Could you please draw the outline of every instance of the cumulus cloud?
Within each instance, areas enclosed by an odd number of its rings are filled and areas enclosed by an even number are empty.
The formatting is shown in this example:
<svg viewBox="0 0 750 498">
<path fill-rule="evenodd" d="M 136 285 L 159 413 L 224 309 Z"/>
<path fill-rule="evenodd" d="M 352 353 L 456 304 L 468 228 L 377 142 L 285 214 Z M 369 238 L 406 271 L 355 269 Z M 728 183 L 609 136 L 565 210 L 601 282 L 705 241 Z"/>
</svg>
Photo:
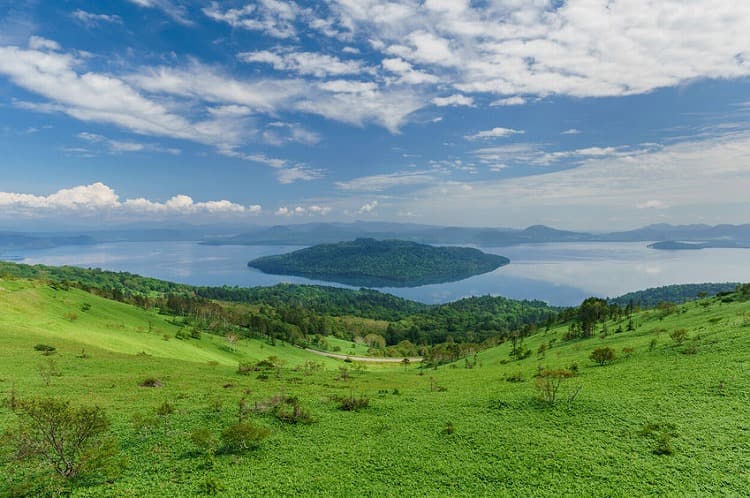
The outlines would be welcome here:
<svg viewBox="0 0 750 498">
<path fill-rule="evenodd" d="M 520 104 L 517 95 L 544 96 L 554 94 L 588 97 L 632 95 L 701 78 L 738 78 L 749 74 L 750 4 L 730 0 L 683 2 L 676 0 L 634 0 L 626 2 L 611 2 L 583 0 L 525 2 L 517 1 L 478 2 L 433 0 L 429 1 L 406 0 L 397 4 L 388 0 L 333 0 L 331 4 L 342 25 L 378 41 L 373 47 L 389 55 L 395 55 L 420 68 L 440 68 L 442 81 L 465 93 L 491 93 L 503 96 L 497 105 Z"/>
<path fill-rule="evenodd" d="M 285 206 L 280 207 L 273 213 L 277 216 L 284 217 L 320 216 L 326 216 L 332 212 L 332 207 L 316 205 L 306 206 L 298 205 L 293 207 Z"/>
<path fill-rule="evenodd" d="M 175 215 L 216 214 L 259 214 L 262 209 L 260 205 L 242 205 L 225 200 L 197 202 L 187 195 L 176 195 L 164 202 L 152 201 L 142 197 L 122 200 L 112 188 L 100 182 L 87 185 L 82 185 L 60 190 L 48 195 L 41 195 L 24 193 L 0 192 L 0 205 L 6 213 L 14 213 L 27 215 L 48 216 L 58 215 L 62 212 L 81 214 L 107 213 L 124 215 L 153 214 Z"/>
</svg>

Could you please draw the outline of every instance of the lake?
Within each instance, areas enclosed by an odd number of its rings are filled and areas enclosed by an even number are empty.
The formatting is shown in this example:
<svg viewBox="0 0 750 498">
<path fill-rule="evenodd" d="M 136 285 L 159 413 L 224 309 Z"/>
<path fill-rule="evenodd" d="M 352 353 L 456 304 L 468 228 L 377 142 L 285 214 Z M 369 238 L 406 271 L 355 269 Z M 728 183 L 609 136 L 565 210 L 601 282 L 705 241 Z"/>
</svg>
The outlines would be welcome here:
<svg viewBox="0 0 750 498">
<path fill-rule="evenodd" d="M 647 248 L 648 242 L 631 243 L 551 243 L 480 249 L 510 258 L 511 263 L 492 272 L 456 282 L 411 288 L 383 288 L 379 290 L 426 303 L 442 303 L 473 295 L 498 295 L 518 299 L 541 299 L 553 305 L 576 305 L 589 296 L 612 297 L 636 290 L 671 284 L 737 281 L 750 281 L 750 249 L 707 249 L 695 251 L 660 251 Z M 269 275 L 247 267 L 247 262 L 257 257 L 292 251 L 300 247 L 280 246 L 206 246 L 193 242 L 124 242 L 5 253 L 0 258 L 30 264 L 71 265 L 129 272 L 161 279 L 195 285 L 268 286 L 283 282 L 345 286 L 290 276 Z"/>
</svg>

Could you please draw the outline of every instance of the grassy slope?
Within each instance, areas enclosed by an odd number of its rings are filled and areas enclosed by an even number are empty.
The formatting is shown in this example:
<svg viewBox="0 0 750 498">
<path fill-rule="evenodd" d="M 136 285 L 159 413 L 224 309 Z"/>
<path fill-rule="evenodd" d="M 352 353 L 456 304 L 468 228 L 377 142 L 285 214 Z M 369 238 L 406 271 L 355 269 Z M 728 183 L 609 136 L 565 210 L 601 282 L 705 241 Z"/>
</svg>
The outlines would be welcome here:
<svg viewBox="0 0 750 498">
<path fill-rule="evenodd" d="M 0 390 L 7 392 L 13 383 L 21 395 L 53 395 L 106 406 L 130 463 L 122 476 L 109 485 L 78 488 L 79 496 L 191 496 L 208 474 L 224 484 L 226 496 L 241 494 L 422 495 L 628 496 L 650 494 L 745 494 L 750 473 L 750 302 L 723 304 L 714 299 L 708 309 L 692 302 L 661 321 L 655 312 L 636 315 L 637 331 L 563 343 L 563 327 L 528 339 L 527 344 L 535 353 L 540 343 L 559 338 L 545 358 L 508 362 L 508 344 L 479 354 L 479 365 L 473 369 L 444 367 L 422 373 L 414 367 L 372 367 L 348 380 L 337 380 L 339 362 L 328 361 L 326 370 L 311 375 L 285 370 L 279 379 L 260 380 L 235 374 L 236 355 L 223 350 L 221 343 L 205 336 L 201 341 L 167 341 L 137 330 L 150 320 L 165 333 L 174 333 L 174 327 L 157 315 L 75 291 L 63 292 L 22 282 L 1 282 L 0 299 Z M 299 397 L 319 421 L 312 426 L 286 426 L 266 416 L 256 419 L 274 431 L 259 451 L 240 457 L 220 456 L 212 472 L 200 467 L 201 460 L 190 456 L 189 432 L 196 427 L 207 426 L 217 433 L 234 418 L 238 399 L 260 400 L 281 392 Z M 576 385 L 583 384 L 577 400 L 569 407 L 564 401 L 552 408 L 541 408 L 534 400 L 533 375 L 538 366 L 563 367 L 578 362 L 580 374 L 563 387 L 563 397 Z M 674 456 L 653 455 L 654 442 L 638 433 L 646 423 L 674 423 Z M 35 366 L 45 359 L 31 349 L 37 341 L 58 345 L 57 363 L 63 375 L 44 387 Z M 166 399 L 178 408 L 157 430 L 135 433 L 129 421 L 134 412 L 150 414 Z M 366 393 L 371 399 L 371 407 L 359 413 L 339 412 L 329 398 L 331 394 Z M 295 364 L 309 357 L 290 346 L 266 347 L 248 340 L 246 355 L 260 358 L 274 353 Z M 635 348 L 633 355 L 601 368 L 587 360 L 591 350 L 602 346 Z M 143 389 L 136 384 L 148 374 L 165 380 L 163 389 Z M 85 301 L 93 307 L 72 324 L 62 317 Z M 691 337 L 680 347 L 667 336 L 676 328 L 688 328 Z M 13 415 L 0 408 L 0 428 L 12 422 Z M 216 398 L 225 402 L 218 414 L 207 406 Z M 520 372 L 525 382 L 508 383 L 506 376 Z M 440 433 L 448 421 L 456 427 L 452 436 Z M 90 359 L 75 358 L 84 343 Z M 154 357 L 132 355 L 150 347 Z M 447 389 L 439 392 L 430 388 L 436 384 Z"/>
</svg>

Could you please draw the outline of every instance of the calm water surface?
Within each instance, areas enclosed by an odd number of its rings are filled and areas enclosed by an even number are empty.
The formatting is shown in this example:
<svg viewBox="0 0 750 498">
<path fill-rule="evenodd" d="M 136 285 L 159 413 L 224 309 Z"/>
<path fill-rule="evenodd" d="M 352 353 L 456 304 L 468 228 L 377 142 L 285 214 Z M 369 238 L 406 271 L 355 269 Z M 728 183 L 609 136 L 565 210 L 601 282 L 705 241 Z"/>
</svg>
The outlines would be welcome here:
<svg viewBox="0 0 750 498">
<path fill-rule="evenodd" d="M 485 251 L 510 257 L 512 263 L 489 273 L 457 282 L 410 288 L 385 288 L 380 290 L 407 298 L 429 303 L 448 302 L 467 296 L 493 294 L 519 299 L 540 299 L 555 305 L 573 305 L 592 295 L 607 297 L 650 287 L 680 283 L 750 281 L 750 249 L 708 249 L 696 251 L 660 251 L 646 248 L 647 242 L 632 243 L 555 243 L 496 248 L 481 248 Z M 268 286 L 283 282 L 346 286 L 315 281 L 297 277 L 268 275 L 246 266 L 249 260 L 262 256 L 292 251 L 300 247 L 281 246 L 205 246 L 192 242 L 127 242 L 9 253 L 3 254 L 1 258 L 30 264 L 71 265 L 129 272 L 161 279 L 196 285 Z"/>
</svg>

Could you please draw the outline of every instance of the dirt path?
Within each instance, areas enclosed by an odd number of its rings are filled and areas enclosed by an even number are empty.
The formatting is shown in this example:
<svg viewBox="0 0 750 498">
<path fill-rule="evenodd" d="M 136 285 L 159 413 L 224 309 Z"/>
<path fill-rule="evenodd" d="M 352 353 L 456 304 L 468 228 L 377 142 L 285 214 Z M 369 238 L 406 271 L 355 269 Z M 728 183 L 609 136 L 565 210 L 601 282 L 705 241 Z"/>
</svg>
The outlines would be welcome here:
<svg viewBox="0 0 750 498">
<path fill-rule="evenodd" d="M 344 360 L 348 358 L 353 361 L 376 363 L 401 363 L 404 358 L 367 357 L 354 356 L 327 352 L 306 348 L 305 349 L 306 351 L 323 356 L 331 358 Z M 408 359 L 410 363 L 418 363 L 423 361 L 423 357 L 410 357 Z"/>
</svg>

